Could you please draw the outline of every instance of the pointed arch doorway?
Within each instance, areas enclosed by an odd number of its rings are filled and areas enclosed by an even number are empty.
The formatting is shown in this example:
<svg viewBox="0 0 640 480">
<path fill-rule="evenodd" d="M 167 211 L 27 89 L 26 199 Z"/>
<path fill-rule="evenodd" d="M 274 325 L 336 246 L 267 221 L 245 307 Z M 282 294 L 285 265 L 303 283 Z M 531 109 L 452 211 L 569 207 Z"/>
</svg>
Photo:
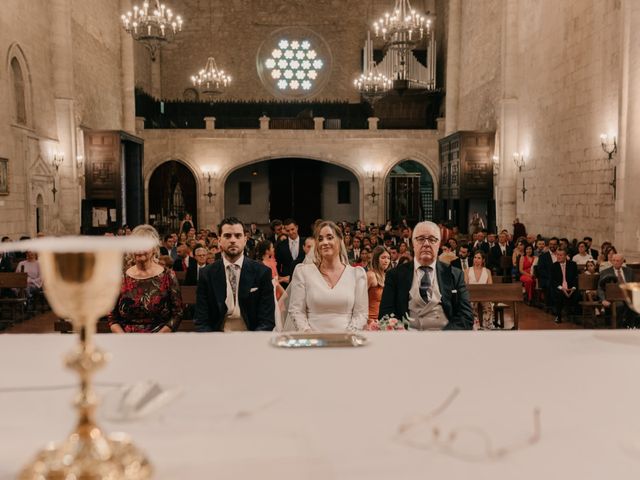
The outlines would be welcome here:
<svg viewBox="0 0 640 480">
<path fill-rule="evenodd" d="M 411 160 L 405 160 L 398 163 L 388 174 L 386 182 L 387 216 L 394 224 L 399 224 L 404 218 L 411 225 L 423 220 L 434 220 L 434 182 L 430 174 L 422 164 Z"/>
<path fill-rule="evenodd" d="M 197 194 L 196 179 L 188 167 L 179 161 L 171 160 L 162 164 L 155 169 L 151 176 L 148 189 L 149 213 L 149 223 L 155 226 L 160 234 L 178 232 L 180 222 L 186 213 L 192 214 L 193 222 L 197 227 Z"/>
</svg>

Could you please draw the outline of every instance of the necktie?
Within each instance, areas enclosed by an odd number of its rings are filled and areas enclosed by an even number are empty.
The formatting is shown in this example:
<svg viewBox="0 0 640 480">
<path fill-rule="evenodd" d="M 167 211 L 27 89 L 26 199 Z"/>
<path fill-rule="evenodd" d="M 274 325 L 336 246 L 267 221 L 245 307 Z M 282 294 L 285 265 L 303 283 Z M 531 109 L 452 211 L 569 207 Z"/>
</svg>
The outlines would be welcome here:
<svg viewBox="0 0 640 480">
<path fill-rule="evenodd" d="M 433 267 L 427 266 L 422 266 L 418 268 L 424 272 L 424 274 L 421 279 L 419 288 L 420 294 L 423 300 L 428 303 L 429 301 L 431 286 L 431 280 L 430 273 Z"/>
<path fill-rule="evenodd" d="M 623 275 L 621 269 L 617 269 L 616 271 L 617 273 L 618 283 L 620 284 L 625 283 L 625 280 Z"/>
<path fill-rule="evenodd" d="M 233 264 L 227 266 L 229 281 L 232 290 L 234 306 L 237 302 L 237 265 Z"/>
<path fill-rule="evenodd" d="M 297 258 L 298 254 L 298 249 L 296 245 L 296 241 L 294 240 L 293 239 L 290 243 L 290 250 L 292 258 L 293 259 L 295 260 Z"/>
<path fill-rule="evenodd" d="M 188 263 L 187 259 L 188 257 L 183 259 L 183 270 L 186 272 L 188 268 Z"/>
<path fill-rule="evenodd" d="M 561 267 L 563 279 L 562 286 L 563 289 L 567 289 L 568 285 L 566 279 L 566 263 L 561 263 Z"/>
<path fill-rule="evenodd" d="M 467 270 L 468 269 L 467 258 L 465 258 L 462 260 L 462 264 L 463 270 Z"/>
</svg>

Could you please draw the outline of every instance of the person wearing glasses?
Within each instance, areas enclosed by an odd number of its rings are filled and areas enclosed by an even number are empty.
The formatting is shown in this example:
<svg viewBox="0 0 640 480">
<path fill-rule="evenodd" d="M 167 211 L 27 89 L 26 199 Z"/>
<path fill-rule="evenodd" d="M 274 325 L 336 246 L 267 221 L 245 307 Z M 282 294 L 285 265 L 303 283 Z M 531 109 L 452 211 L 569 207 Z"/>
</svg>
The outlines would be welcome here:
<svg viewBox="0 0 640 480">
<path fill-rule="evenodd" d="M 414 260 L 400 265 L 387 273 L 379 311 L 379 317 L 394 314 L 396 318 L 409 317 L 409 328 L 419 330 L 471 330 L 473 326 L 473 313 L 464 279 L 463 272 L 459 269 L 438 261 L 437 256 L 441 241 L 439 237 L 441 231 L 434 222 L 425 221 L 417 224 L 413 232 L 412 241 L 414 252 Z"/>
</svg>

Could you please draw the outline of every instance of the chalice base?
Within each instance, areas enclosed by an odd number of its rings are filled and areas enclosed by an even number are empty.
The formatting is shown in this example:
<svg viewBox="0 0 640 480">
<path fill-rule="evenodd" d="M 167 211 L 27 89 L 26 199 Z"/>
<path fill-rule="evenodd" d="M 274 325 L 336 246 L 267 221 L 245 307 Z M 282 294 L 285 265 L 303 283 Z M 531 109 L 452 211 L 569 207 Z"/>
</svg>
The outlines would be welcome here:
<svg viewBox="0 0 640 480">
<path fill-rule="evenodd" d="M 126 434 L 114 434 L 106 438 L 99 428 L 95 427 L 85 436 L 74 431 L 61 445 L 51 444 L 37 454 L 35 459 L 24 468 L 17 479 L 22 480 L 146 480 L 151 478 L 153 472 L 150 463 L 141 451 L 136 448 Z"/>
</svg>

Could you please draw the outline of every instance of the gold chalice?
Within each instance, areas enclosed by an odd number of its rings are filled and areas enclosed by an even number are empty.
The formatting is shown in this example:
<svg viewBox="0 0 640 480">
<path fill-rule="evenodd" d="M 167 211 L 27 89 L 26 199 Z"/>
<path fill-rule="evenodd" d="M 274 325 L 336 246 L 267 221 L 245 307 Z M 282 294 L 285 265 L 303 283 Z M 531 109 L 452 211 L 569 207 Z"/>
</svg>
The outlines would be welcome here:
<svg viewBox="0 0 640 480">
<path fill-rule="evenodd" d="M 624 295 L 625 301 L 629 307 L 637 313 L 640 313 L 640 282 L 620 283 L 620 287 Z"/>
<path fill-rule="evenodd" d="M 53 310 L 59 317 L 70 319 L 79 335 L 79 344 L 65 359 L 67 367 L 77 372 L 80 377 L 80 390 L 74 401 L 78 414 L 78 422 L 74 430 L 62 443 L 44 448 L 19 474 L 19 480 L 142 480 L 151 478 L 152 468 L 145 456 L 136 448 L 124 433 L 107 437 L 95 422 L 96 397 L 92 389 L 91 380 L 94 372 L 106 363 L 109 356 L 94 346 L 93 339 L 98 319 L 111 311 L 118 297 L 121 284 L 123 253 L 129 251 L 150 250 L 155 245 L 152 239 L 140 237 L 115 238 L 111 237 L 58 237 L 3 244 L 0 248 L 10 248 L 15 251 L 38 251 L 45 294 Z"/>
</svg>

